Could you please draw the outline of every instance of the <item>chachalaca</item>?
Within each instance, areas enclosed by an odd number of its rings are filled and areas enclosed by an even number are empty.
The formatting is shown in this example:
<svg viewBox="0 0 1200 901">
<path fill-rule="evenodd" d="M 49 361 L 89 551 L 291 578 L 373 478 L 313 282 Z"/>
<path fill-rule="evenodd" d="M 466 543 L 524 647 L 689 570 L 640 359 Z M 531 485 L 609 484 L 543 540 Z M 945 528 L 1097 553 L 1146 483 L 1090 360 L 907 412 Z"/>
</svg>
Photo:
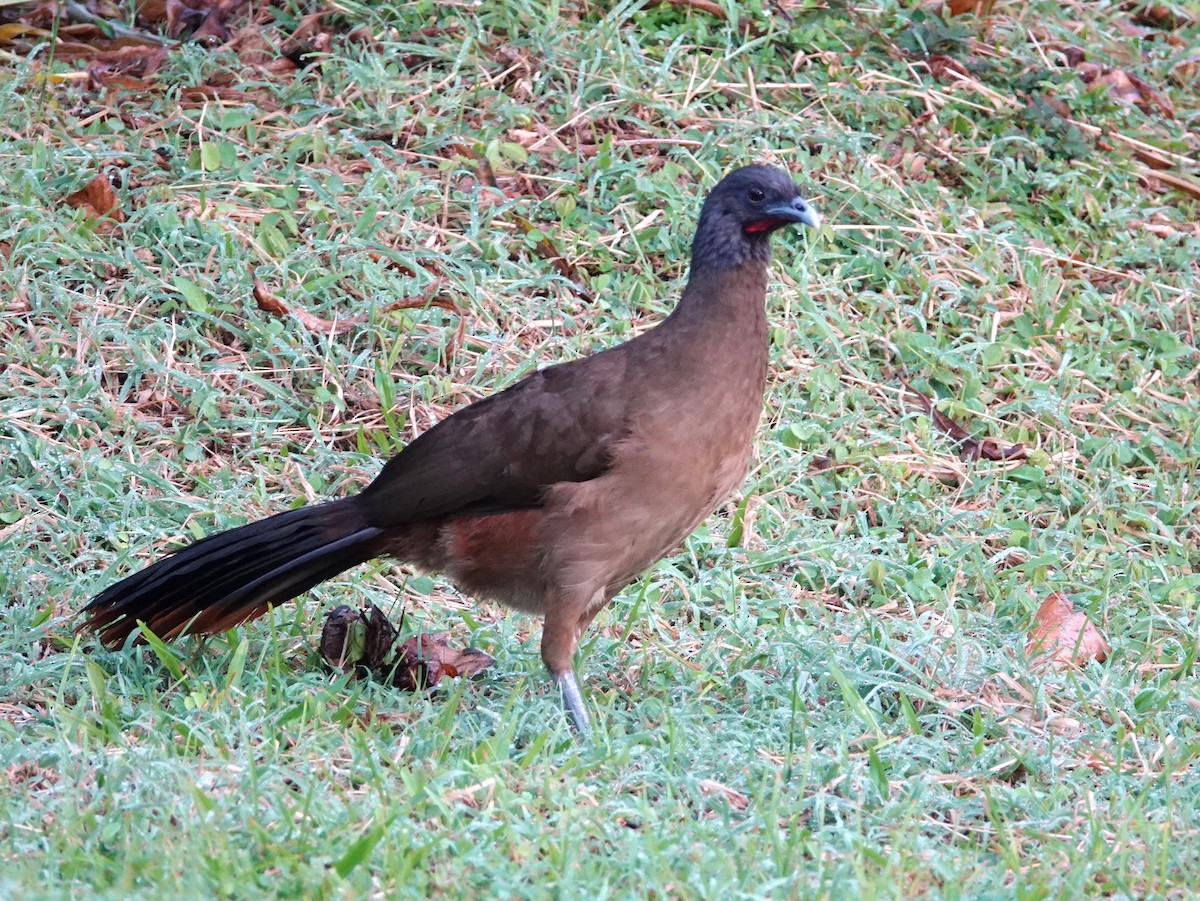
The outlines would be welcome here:
<svg viewBox="0 0 1200 901">
<path fill-rule="evenodd" d="M 123 643 L 141 620 L 159 637 L 223 631 L 261 614 L 355 565 L 385 554 L 425 571 L 445 573 L 465 592 L 545 617 L 540 651 L 578 731 L 588 733 L 588 718 L 573 669 L 573 656 L 582 633 L 616 593 L 675 547 L 742 481 L 748 469 L 767 376 L 768 334 L 765 306 L 771 232 L 796 223 L 816 228 L 820 219 L 784 171 L 751 165 L 733 172 L 715 186 L 703 206 L 694 240 L 689 278 L 678 307 L 662 322 L 629 342 L 584 358 L 539 370 L 500 393 L 470 404 L 422 434 L 386 463 L 379 476 L 358 495 L 282 513 L 190 544 L 98 594 L 85 608 L 82 627 L 98 630 L 104 645 Z"/>
</svg>

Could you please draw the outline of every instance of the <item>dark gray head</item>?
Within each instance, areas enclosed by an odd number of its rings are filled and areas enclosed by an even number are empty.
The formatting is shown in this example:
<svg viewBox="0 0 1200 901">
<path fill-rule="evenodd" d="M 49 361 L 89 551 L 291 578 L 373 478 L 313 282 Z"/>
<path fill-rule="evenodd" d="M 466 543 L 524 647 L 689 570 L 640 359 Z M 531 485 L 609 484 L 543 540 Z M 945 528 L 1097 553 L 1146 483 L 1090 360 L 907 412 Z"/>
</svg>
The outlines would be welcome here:
<svg viewBox="0 0 1200 901">
<path fill-rule="evenodd" d="M 778 168 L 755 165 L 735 170 L 720 181 L 711 191 L 703 206 L 692 249 L 693 267 L 725 269 L 735 267 L 749 261 L 768 262 L 770 258 L 769 235 L 778 229 L 795 224 L 802 224 L 815 229 L 820 225 L 820 217 L 810 204 L 802 200 L 789 174 Z"/>
</svg>

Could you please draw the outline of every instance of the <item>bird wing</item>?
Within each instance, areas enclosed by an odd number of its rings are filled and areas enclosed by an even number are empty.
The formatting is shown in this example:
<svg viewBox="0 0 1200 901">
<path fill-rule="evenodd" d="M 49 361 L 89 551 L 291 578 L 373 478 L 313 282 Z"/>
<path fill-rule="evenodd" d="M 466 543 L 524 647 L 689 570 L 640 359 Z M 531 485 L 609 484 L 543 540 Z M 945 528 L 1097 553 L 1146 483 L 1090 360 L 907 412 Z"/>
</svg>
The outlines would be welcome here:
<svg viewBox="0 0 1200 901">
<path fill-rule="evenodd" d="M 627 383 L 628 355 L 626 345 L 590 357 L 540 370 L 501 392 L 467 406 L 431 428 L 389 460 L 378 477 L 360 495 L 361 508 L 372 526 L 384 528 L 452 513 L 478 514 L 500 512 L 539 505 L 546 487 L 558 482 L 592 480 L 609 467 L 613 445 L 625 435 L 634 394 Z"/>
</svg>

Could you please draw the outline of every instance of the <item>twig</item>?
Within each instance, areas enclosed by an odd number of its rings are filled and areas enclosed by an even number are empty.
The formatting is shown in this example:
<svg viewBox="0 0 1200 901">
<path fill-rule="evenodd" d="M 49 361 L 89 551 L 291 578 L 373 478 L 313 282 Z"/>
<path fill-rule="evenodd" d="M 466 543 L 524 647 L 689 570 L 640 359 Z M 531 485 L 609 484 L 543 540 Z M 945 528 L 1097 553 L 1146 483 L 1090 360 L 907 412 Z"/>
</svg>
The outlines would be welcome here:
<svg viewBox="0 0 1200 901">
<path fill-rule="evenodd" d="M 144 43 L 162 46 L 174 45 L 176 42 L 150 33 L 141 31 L 103 17 L 90 11 L 81 3 L 71 0 L 67 0 L 60 6 L 60 11 L 64 10 L 71 19 L 75 21 L 93 25 L 109 36 L 133 39 Z"/>
</svg>

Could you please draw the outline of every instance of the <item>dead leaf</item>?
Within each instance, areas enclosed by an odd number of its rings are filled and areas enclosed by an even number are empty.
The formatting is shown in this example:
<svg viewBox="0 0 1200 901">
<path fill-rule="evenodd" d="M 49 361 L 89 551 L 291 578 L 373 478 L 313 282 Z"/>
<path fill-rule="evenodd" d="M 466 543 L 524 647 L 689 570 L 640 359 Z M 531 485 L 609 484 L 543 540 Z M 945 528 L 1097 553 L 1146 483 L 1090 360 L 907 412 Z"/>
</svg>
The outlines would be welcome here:
<svg viewBox="0 0 1200 901">
<path fill-rule="evenodd" d="M 1127 145 L 1138 160 L 1144 163 L 1152 169 L 1158 170 L 1171 169 L 1174 165 L 1174 161 L 1160 153 L 1154 148 L 1144 145 Z"/>
<path fill-rule="evenodd" d="M 46 39 L 53 37 L 53 32 L 33 25 L 20 22 L 6 22 L 0 25 L 0 44 L 7 45 L 21 38 Z"/>
<path fill-rule="evenodd" d="M 933 54 L 924 62 L 931 75 L 940 81 L 950 82 L 969 77 L 967 70 L 962 63 L 952 57 L 942 54 Z"/>
<path fill-rule="evenodd" d="M 449 791 L 444 797 L 445 801 L 451 805 L 461 804 L 473 809 L 478 809 L 483 805 L 477 796 L 481 792 L 485 792 L 487 802 L 493 796 L 497 778 L 493 776 L 466 787 Z"/>
<path fill-rule="evenodd" d="M 1171 79 L 1181 86 L 1187 86 L 1193 84 L 1200 75 L 1200 55 L 1194 55 L 1181 60 L 1174 65 L 1171 71 Z"/>
<path fill-rule="evenodd" d="M 398 633 L 380 609 L 373 605 L 362 611 L 355 611 L 342 604 L 328 615 L 320 641 L 320 652 L 329 665 L 344 672 L 354 672 L 382 679 L 403 690 L 426 690 L 436 685 L 442 677 L 471 676 L 483 671 L 494 662 L 490 655 L 473 648 L 452 648 L 445 642 L 445 636 L 422 634 L 409 638 L 396 647 Z"/>
<path fill-rule="evenodd" d="M 163 21 L 167 16 L 167 0 L 136 0 L 135 6 L 138 17 L 145 22 L 150 23 L 157 23 Z"/>
<path fill-rule="evenodd" d="M 952 419 L 939 411 L 933 401 L 918 391 L 907 380 L 900 378 L 901 383 L 917 398 L 918 402 L 933 421 L 936 427 L 955 441 L 960 458 L 964 460 L 973 460 L 981 458 L 996 461 L 1010 459 L 1024 459 L 1027 455 L 1022 443 L 1005 447 L 991 439 L 976 439 Z"/>
<path fill-rule="evenodd" d="M 281 318 L 292 316 L 305 328 L 310 331 L 333 335 L 346 333 L 367 322 L 369 317 L 361 314 L 334 320 L 328 320 L 297 307 L 290 307 L 283 301 L 262 281 L 254 279 L 252 294 L 259 309 Z M 440 295 L 429 297 L 416 297 L 402 298 L 383 307 L 381 312 L 391 312 L 408 309 L 423 309 L 434 306 L 462 316 L 462 312 L 452 301 Z"/>
<path fill-rule="evenodd" d="M 744 794 L 716 780 L 706 778 L 698 780 L 698 785 L 702 794 L 709 796 L 716 796 L 724 798 L 731 808 L 739 811 L 747 809 L 750 804 L 750 799 Z"/>
<path fill-rule="evenodd" d="M 1069 47 L 1064 52 L 1067 63 L 1078 72 L 1083 81 L 1090 86 L 1107 87 L 1111 95 L 1120 102 L 1135 105 L 1147 113 L 1155 109 L 1168 118 L 1175 118 L 1175 109 L 1170 100 L 1139 76 L 1120 67 L 1107 66 L 1086 61 L 1086 52 L 1077 47 Z"/>
<path fill-rule="evenodd" d="M 188 105 L 202 105 L 216 99 L 231 104 L 243 104 L 252 105 L 263 111 L 271 112 L 280 109 L 280 105 L 260 92 L 247 92 L 232 87 L 209 84 L 204 84 L 182 89 L 181 97 Z"/>
<path fill-rule="evenodd" d="M 132 91 L 146 91 L 152 86 L 144 80 L 155 74 L 167 58 L 167 48 L 159 46 L 127 45 L 116 50 L 97 52 L 89 59 L 86 68 L 90 88 L 105 87 L 118 87 Z"/>
<path fill-rule="evenodd" d="M 685 9 L 694 9 L 708 14 L 721 19 L 727 18 L 724 8 L 712 0 L 654 0 L 655 3 L 660 3 Z"/>
<path fill-rule="evenodd" d="M 444 635 L 420 635 L 408 639 L 400 645 L 399 660 L 393 682 L 397 687 L 409 690 L 418 690 L 434 687 L 443 675 L 450 677 L 475 675 L 489 667 L 495 661 L 487 654 L 477 649 L 469 648 L 455 649 L 446 644 Z"/>
<path fill-rule="evenodd" d="M 380 43 L 376 38 L 368 25 L 361 25 L 346 34 L 346 40 L 351 43 L 374 47 Z"/>
<path fill-rule="evenodd" d="M 220 45 L 229 41 L 230 33 L 227 23 L 232 14 L 244 4 L 245 0 L 166 0 L 165 8 L 168 34 L 174 38 L 179 38 L 186 32 L 190 32 L 190 40 L 210 46 Z"/>
<path fill-rule="evenodd" d="M 270 291 L 266 284 L 255 278 L 253 285 L 252 294 L 259 308 L 276 316 L 283 317 L 289 315 L 290 311 L 286 304 Z"/>
<path fill-rule="evenodd" d="M 982 16 L 990 15 L 995 0 L 949 0 L 943 7 L 951 16 L 963 15 L 972 12 Z"/>
<path fill-rule="evenodd" d="M 1037 610 L 1025 653 L 1036 666 L 1079 667 L 1092 660 L 1104 662 L 1111 651 L 1108 643 L 1083 612 L 1075 611 L 1072 601 L 1059 591 L 1049 595 Z"/>
<path fill-rule="evenodd" d="M 104 175 L 96 175 L 85 187 L 64 197 L 63 203 L 74 208 L 84 210 L 89 219 L 93 220 L 98 230 L 107 232 L 115 228 L 116 224 L 124 221 L 125 217 L 119 206 L 119 202 L 111 182 Z"/>
<path fill-rule="evenodd" d="M 326 31 L 321 31 L 318 27 L 322 19 L 332 11 L 324 10 L 303 16 L 300 20 L 295 30 L 280 46 L 280 53 L 298 68 L 303 68 L 316 62 L 324 55 L 328 54 L 332 46 L 332 36 Z"/>
<path fill-rule="evenodd" d="M 1133 11 L 1133 20 L 1138 24 L 1166 30 L 1173 30 L 1181 28 L 1195 21 L 1194 17 L 1188 18 L 1178 13 L 1166 5 L 1150 3 L 1137 3 Z"/>
<path fill-rule="evenodd" d="M 179 38 L 187 31 L 193 31 L 202 25 L 210 12 L 201 6 L 191 4 L 181 0 L 165 0 L 165 15 L 168 35 L 174 38 Z"/>
<path fill-rule="evenodd" d="M 279 298 L 260 280 L 254 279 L 252 294 L 258 307 L 262 310 L 278 317 L 293 316 L 302 326 L 310 331 L 333 335 L 343 334 L 368 320 L 362 315 L 348 317 L 332 321 L 324 319 L 300 308 L 291 308 Z"/>
<path fill-rule="evenodd" d="M 1200 201 L 1200 184 L 1182 176 L 1171 173 L 1159 171 L 1143 170 L 1142 179 L 1150 182 L 1157 181 L 1169 186 L 1195 199 Z"/>
<path fill-rule="evenodd" d="M 431 306 L 437 307 L 462 316 L 462 310 L 451 300 L 439 294 L 429 297 L 422 296 L 403 298 L 388 304 L 382 308 L 382 312 L 391 312 L 409 309 L 424 309 Z"/>
</svg>

